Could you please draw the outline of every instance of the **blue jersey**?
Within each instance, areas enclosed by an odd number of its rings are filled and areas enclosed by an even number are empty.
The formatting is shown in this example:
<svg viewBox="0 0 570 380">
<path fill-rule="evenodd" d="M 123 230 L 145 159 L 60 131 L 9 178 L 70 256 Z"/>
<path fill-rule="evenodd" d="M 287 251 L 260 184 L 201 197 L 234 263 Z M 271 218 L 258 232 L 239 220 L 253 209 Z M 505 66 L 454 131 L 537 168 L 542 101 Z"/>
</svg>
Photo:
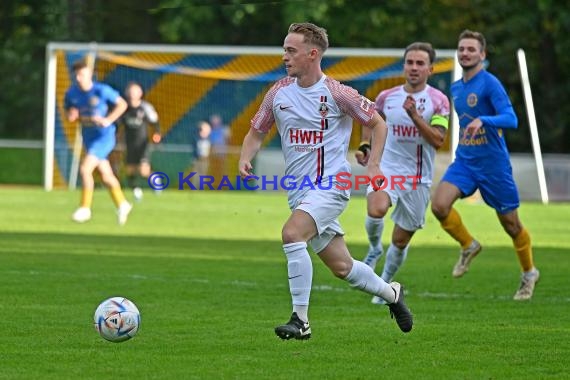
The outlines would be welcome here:
<svg viewBox="0 0 570 380">
<path fill-rule="evenodd" d="M 93 116 L 105 117 L 116 104 L 121 95 L 110 86 L 104 83 L 94 82 L 92 87 L 89 91 L 84 91 L 74 84 L 65 94 L 64 105 L 65 109 L 76 108 L 79 110 L 79 120 L 82 126 L 82 135 L 84 144 L 89 154 L 92 154 L 101 159 L 106 158 L 113 148 L 115 144 L 116 125 L 114 123 L 106 127 L 97 126 L 92 120 Z"/>
<path fill-rule="evenodd" d="M 503 133 L 503 128 L 517 128 L 518 121 L 509 98 L 503 86 L 495 76 L 485 70 L 482 70 L 465 83 L 462 78 L 451 85 L 451 94 L 460 125 L 459 142 L 456 152 L 456 158 L 475 168 L 491 170 L 499 170 L 507 166 L 510 167 L 509 156 Z M 468 134 L 464 140 L 463 135 L 466 126 L 477 117 L 484 123 L 473 140 Z"/>
</svg>

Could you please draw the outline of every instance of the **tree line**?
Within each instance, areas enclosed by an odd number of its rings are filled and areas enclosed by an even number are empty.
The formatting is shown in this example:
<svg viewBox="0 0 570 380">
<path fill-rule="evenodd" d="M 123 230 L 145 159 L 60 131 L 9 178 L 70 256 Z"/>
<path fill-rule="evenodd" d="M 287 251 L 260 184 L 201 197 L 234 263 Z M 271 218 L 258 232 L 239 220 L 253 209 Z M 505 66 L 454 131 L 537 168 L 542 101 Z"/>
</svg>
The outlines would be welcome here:
<svg viewBox="0 0 570 380">
<path fill-rule="evenodd" d="M 519 131 L 506 133 L 511 151 L 529 152 L 531 148 L 530 136 L 516 54 L 519 48 L 525 49 L 542 149 L 546 153 L 570 153 L 570 134 L 567 127 L 570 123 L 570 84 L 565 69 L 570 64 L 570 8 L 555 0 L 521 0 L 515 8 L 511 2 L 484 0 L 440 0 L 413 2 L 406 0 L 160 0 L 2 0 L 0 39 L 2 45 L 0 59 L 0 138 L 24 138 L 41 139 L 43 135 L 45 48 L 49 41 L 71 42 L 186 44 L 280 46 L 291 22 L 310 21 L 327 28 L 331 47 L 402 48 L 414 41 L 430 41 L 436 49 L 455 49 L 459 32 L 466 28 L 483 32 L 488 42 L 488 70 L 498 76 L 506 86 L 519 118 Z"/>
</svg>

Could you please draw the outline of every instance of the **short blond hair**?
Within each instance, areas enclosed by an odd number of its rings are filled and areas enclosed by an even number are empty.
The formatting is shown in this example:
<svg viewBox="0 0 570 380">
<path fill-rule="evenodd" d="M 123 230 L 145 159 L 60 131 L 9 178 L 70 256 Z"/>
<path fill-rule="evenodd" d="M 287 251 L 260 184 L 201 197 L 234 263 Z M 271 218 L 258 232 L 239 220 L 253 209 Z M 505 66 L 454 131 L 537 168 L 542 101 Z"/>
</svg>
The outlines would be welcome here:
<svg viewBox="0 0 570 380">
<path fill-rule="evenodd" d="M 291 24 L 288 30 L 288 33 L 296 33 L 304 35 L 304 42 L 310 45 L 316 46 L 321 52 L 321 54 L 325 52 L 329 46 L 328 37 L 326 29 L 322 28 L 311 23 L 304 22 L 306 23 L 295 23 Z"/>
</svg>

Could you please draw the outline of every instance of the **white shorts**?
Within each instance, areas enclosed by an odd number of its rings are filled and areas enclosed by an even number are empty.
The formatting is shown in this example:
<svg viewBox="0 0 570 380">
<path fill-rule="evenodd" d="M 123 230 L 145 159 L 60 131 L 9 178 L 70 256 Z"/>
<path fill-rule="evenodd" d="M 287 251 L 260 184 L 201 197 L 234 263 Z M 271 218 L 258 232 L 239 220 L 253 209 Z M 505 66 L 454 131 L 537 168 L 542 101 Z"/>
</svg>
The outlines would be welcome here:
<svg viewBox="0 0 570 380">
<path fill-rule="evenodd" d="M 338 220 L 338 219 L 347 206 L 349 198 L 344 194 L 330 189 L 328 190 L 309 190 L 302 199 L 298 200 L 294 209 L 306 211 L 312 217 L 315 222 L 317 229 L 317 235 L 307 242 L 313 250 L 317 254 L 326 248 L 333 238 L 338 235 L 345 235 Z"/>
<path fill-rule="evenodd" d="M 430 187 L 425 185 L 418 184 L 416 189 L 411 189 L 401 190 L 400 188 L 380 190 L 385 192 L 390 197 L 391 203 L 394 208 L 391 214 L 391 218 L 398 226 L 407 231 L 415 231 L 422 228 L 425 224 L 425 217 L 426 211 L 430 198 Z M 369 185 L 367 191 L 367 195 L 375 190 Z"/>
</svg>

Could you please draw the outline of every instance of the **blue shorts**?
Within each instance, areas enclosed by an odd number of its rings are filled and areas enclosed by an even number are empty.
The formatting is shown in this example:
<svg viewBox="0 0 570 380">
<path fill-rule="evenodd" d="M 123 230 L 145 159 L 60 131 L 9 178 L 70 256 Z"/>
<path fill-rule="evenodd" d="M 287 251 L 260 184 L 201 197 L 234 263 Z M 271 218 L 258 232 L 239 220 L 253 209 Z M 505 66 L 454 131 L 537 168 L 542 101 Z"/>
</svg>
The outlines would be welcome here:
<svg viewBox="0 0 570 380">
<path fill-rule="evenodd" d="M 508 165 L 501 165 L 496 168 L 484 172 L 476 170 L 470 166 L 456 159 L 448 168 L 441 181 L 448 182 L 458 187 L 462 194 L 462 198 L 472 195 L 478 188 L 484 201 L 491 207 L 501 214 L 505 214 L 518 208 L 520 204 L 518 192 L 512 173 L 512 168 L 509 163 Z"/>
<path fill-rule="evenodd" d="M 116 144 L 115 128 L 108 127 L 103 129 L 99 127 L 89 127 L 92 128 L 98 128 L 98 130 L 92 130 L 85 128 L 83 131 L 83 143 L 85 147 L 87 155 L 92 155 L 101 160 L 106 159 L 114 148 Z"/>
</svg>

